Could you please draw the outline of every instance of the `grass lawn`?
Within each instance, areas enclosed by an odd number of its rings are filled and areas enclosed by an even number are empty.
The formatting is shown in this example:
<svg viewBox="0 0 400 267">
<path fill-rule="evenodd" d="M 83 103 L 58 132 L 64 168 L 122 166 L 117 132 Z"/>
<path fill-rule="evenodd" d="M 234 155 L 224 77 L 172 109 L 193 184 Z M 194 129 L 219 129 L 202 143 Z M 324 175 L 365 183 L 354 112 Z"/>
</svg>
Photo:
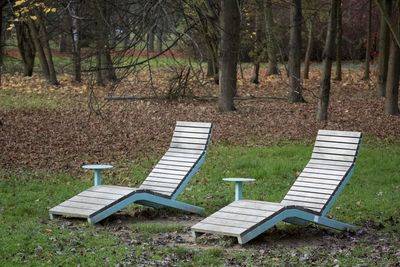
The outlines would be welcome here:
<svg viewBox="0 0 400 267">
<path fill-rule="evenodd" d="M 376 265 L 400 265 L 400 185 L 398 164 L 400 160 L 400 144 L 390 144 L 366 139 L 362 146 L 354 176 L 329 214 L 338 219 L 361 226 L 361 230 L 356 233 L 340 233 L 320 228 L 293 226 L 284 224 L 242 247 L 236 244 L 234 239 L 207 236 L 199 239 L 197 244 L 191 239 L 189 227 L 202 218 L 169 210 L 155 210 L 134 205 L 96 225 L 89 225 L 83 220 L 58 219 L 50 221 L 48 217 L 48 209 L 90 186 L 92 174 L 83 172 L 79 178 L 60 173 L 51 173 L 46 171 L 0 170 L 0 266 L 38 265 L 59 266 L 163 266 L 167 265 L 190 266 L 209 266 L 312 265 L 332 265 L 347 266 L 359 264 L 363 266 Z M 234 200 L 233 184 L 220 181 L 224 177 L 255 177 L 257 183 L 245 185 L 244 198 L 279 202 L 288 190 L 296 175 L 305 165 L 313 147 L 309 143 L 287 143 L 270 147 L 249 147 L 213 145 L 203 167 L 180 196 L 180 200 L 204 207 L 208 215 Z M 105 173 L 105 183 L 122 184 L 128 180 L 130 184 L 140 184 L 157 158 L 130 165 L 128 171 Z"/>
</svg>

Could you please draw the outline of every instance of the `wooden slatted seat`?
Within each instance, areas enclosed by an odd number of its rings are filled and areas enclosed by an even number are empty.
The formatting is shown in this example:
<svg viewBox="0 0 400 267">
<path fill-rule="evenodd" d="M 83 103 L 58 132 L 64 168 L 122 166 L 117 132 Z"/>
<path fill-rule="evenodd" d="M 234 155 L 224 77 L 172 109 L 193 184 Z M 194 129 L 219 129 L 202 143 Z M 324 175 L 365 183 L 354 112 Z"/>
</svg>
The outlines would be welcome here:
<svg viewBox="0 0 400 267">
<path fill-rule="evenodd" d="M 156 165 L 141 185 L 137 188 L 109 185 L 101 185 L 92 187 L 69 199 L 49 210 L 51 219 L 56 215 L 86 218 L 91 223 L 95 223 L 105 218 L 130 204 L 135 203 L 156 207 L 163 206 L 171 207 L 197 213 L 201 213 L 204 209 L 178 201 L 177 202 L 176 198 L 204 162 L 206 153 L 211 136 L 212 127 L 212 123 L 190 122 L 177 121 L 170 146 L 166 153 Z"/>
<path fill-rule="evenodd" d="M 310 161 L 299 175 L 281 203 L 276 203 L 248 200 L 242 200 L 236 201 L 216 212 L 192 227 L 193 236 L 203 233 L 212 233 L 233 236 L 237 237 L 240 244 L 245 243 L 267 230 L 278 222 L 283 221 L 299 224 L 307 222 L 313 222 L 339 230 L 355 228 L 354 226 L 327 218 L 326 215 L 353 173 L 359 147 L 362 136 L 361 132 L 352 132 L 319 130 Z"/>
</svg>

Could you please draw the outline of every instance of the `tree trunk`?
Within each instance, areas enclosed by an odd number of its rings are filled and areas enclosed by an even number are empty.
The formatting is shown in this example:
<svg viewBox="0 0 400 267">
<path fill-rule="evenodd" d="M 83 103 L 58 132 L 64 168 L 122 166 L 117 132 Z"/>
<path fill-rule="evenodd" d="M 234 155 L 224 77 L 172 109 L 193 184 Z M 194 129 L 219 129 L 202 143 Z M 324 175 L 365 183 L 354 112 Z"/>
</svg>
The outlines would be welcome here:
<svg viewBox="0 0 400 267">
<path fill-rule="evenodd" d="M 259 74 L 262 46 L 262 32 L 263 26 L 262 28 L 263 22 L 262 9 L 258 8 L 255 12 L 255 37 L 254 46 L 253 65 L 252 76 L 250 80 L 252 83 L 257 84 L 259 83 Z"/>
<path fill-rule="evenodd" d="M 49 43 L 49 39 L 46 27 L 43 20 L 42 15 L 38 12 L 36 12 L 38 24 L 39 24 L 40 32 L 40 41 L 41 41 L 46 60 L 49 68 L 49 79 L 50 84 L 55 85 L 59 85 L 57 78 L 54 64 L 52 54 Z"/>
<path fill-rule="evenodd" d="M 400 48 L 397 44 L 393 35 L 391 33 L 390 51 L 387 76 L 386 85 L 385 113 L 389 115 L 399 115 L 398 94 L 399 87 L 400 67 Z M 400 21 L 399 10 L 392 10 L 392 17 L 391 21 L 395 24 L 393 29 L 398 36 L 400 33 L 399 28 L 400 30 Z"/>
<path fill-rule="evenodd" d="M 152 27 L 149 31 L 147 35 L 147 48 L 149 52 L 153 52 L 154 50 L 154 40 L 155 42 L 154 33 L 154 27 Z"/>
<path fill-rule="evenodd" d="M 69 24 L 70 34 L 72 46 L 72 57 L 73 67 L 74 79 L 77 83 L 82 81 L 81 74 L 81 56 L 80 33 L 80 23 L 78 19 L 75 17 L 79 16 L 79 8 L 78 3 L 73 4 L 72 2 L 70 11 L 72 16 L 73 17 L 69 16 Z"/>
<path fill-rule="evenodd" d="M 240 29 L 240 12 L 239 1 L 221 0 L 221 8 L 220 25 L 221 29 L 220 52 L 220 93 L 218 101 L 219 110 L 224 112 L 235 110 L 233 99 L 237 89 L 237 61 L 239 53 Z"/>
<path fill-rule="evenodd" d="M 380 23 L 379 49 L 378 67 L 377 86 L 377 92 L 378 96 L 385 96 L 386 92 L 386 82 L 388 66 L 389 53 L 390 37 L 389 32 L 389 28 L 384 18 L 384 14 L 381 14 Z M 390 15 L 391 0 L 380 0 L 383 5 L 383 10 L 386 14 L 386 17 Z"/>
<path fill-rule="evenodd" d="M 4 50 L 5 38 L 6 18 L 7 17 L 3 16 L 3 9 L 5 6 L 7 2 L 6 1 L 2 2 L 1 0 L 0 5 L 0 73 L 2 70 L 3 62 Z M 1 76 L 1 72 L 0 74 Z"/>
<path fill-rule="evenodd" d="M 292 0 L 290 10 L 290 38 L 289 45 L 290 49 L 289 54 L 289 60 L 288 64 L 289 72 L 290 77 L 289 78 L 290 85 L 289 102 L 293 103 L 296 102 L 305 102 L 302 95 L 301 74 L 301 33 L 302 17 L 302 13 L 301 0 Z"/>
<path fill-rule="evenodd" d="M 336 75 L 335 80 L 341 81 L 342 79 L 342 68 L 341 59 L 342 39 L 342 11 L 341 4 L 342 6 L 341 0 L 339 0 L 337 6 L 337 22 L 336 41 Z"/>
<path fill-rule="evenodd" d="M 369 80 L 370 74 L 370 64 L 371 50 L 371 46 L 372 18 L 372 0 L 368 0 L 368 17 L 367 28 L 366 47 L 365 59 L 364 68 L 364 74 L 363 79 L 365 80 Z"/>
<path fill-rule="evenodd" d="M 338 4 L 340 3 L 340 0 L 331 0 L 331 8 L 329 22 L 326 39 L 325 45 L 323 53 L 323 70 L 320 88 L 320 97 L 318 105 L 317 119 L 320 121 L 326 121 L 328 117 L 328 110 L 330 93 L 331 83 L 331 76 L 332 62 L 334 55 L 334 51 L 335 39 L 336 33 Z"/>
<path fill-rule="evenodd" d="M 28 26 L 26 22 L 20 21 L 22 22 L 16 22 L 15 24 L 16 30 L 17 42 L 24 68 L 24 76 L 32 76 L 33 72 L 35 57 L 36 52 L 34 43 L 33 43 L 30 35 Z"/>
<path fill-rule="evenodd" d="M 311 56 L 313 49 L 314 28 L 313 22 L 311 18 L 310 19 L 308 23 L 309 30 L 307 46 L 305 57 L 304 66 L 304 79 L 309 79 L 309 74 L 310 66 Z"/>
<path fill-rule="evenodd" d="M 157 28 L 157 41 L 158 51 L 160 54 L 163 50 L 163 39 L 164 31 L 163 22 L 159 23 L 159 24 Z"/>
<path fill-rule="evenodd" d="M 267 39 L 267 43 L 268 65 L 268 74 L 271 75 L 278 74 L 279 72 L 277 64 L 277 49 L 275 41 L 274 30 L 274 26 L 272 10 L 272 5 L 271 0 L 266 0 L 264 9 L 265 17 L 265 22 Z"/>
<path fill-rule="evenodd" d="M 34 45 L 36 50 L 38 54 L 39 62 L 40 60 L 41 68 L 43 73 L 47 79 L 50 79 L 50 73 L 49 68 L 44 51 L 42 44 L 40 41 L 38 30 L 36 26 L 34 21 L 30 19 L 28 19 L 27 23 L 29 28 L 29 32 Z"/>
</svg>

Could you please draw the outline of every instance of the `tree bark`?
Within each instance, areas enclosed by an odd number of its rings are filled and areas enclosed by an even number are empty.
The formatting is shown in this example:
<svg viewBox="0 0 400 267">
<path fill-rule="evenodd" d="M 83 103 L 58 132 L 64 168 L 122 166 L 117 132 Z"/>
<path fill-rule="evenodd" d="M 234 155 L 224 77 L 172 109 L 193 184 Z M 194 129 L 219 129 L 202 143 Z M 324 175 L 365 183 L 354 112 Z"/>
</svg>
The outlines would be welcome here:
<svg viewBox="0 0 400 267">
<path fill-rule="evenodd" d="M 5 1 L 0 1 L 0 72 L 2 71 L 4 52 L 5 34 L 6 19 L 4 15 L 3 17 L 3 9 L 6 5 L 7 2 Z M 1 72 L 0 74 L 1 76 Z"/>
<path fill-rule="evenodd" d="M 49 39 L 47 31 L 46 26 L 44 23 L 41 13 L 38 13 L 41 11 L 37 11 L 36 14 L 38 19 L 37 20 L 39 25 L 40 31 L 40 41 L 42 44 L 43 49 L 48 66 L 49 70 L 49 79 L 50 84 L 55 85 L 59 85 L 59 82 L 58 82 L 54 64 L 52 54 L 49 43 Z"/>
<path fill-rule="evenodd" d="M 240 12 L 239 1 L 225 0 L 221 0 L 221 10 L 220 25 L 221 29 L 220 52 L 220 93 L 218 101 L 219 110 L 224 112 L 235 110 L 233 99 L 236 93 L 237 87 L 237 61 L 239 53 L 239 43 L 240 39 L 239 35 L 240 29 Z"/>
<path fill-rule="evenodd" d="M 369 80 L 370 76 L 370 62 L 371 52 L 371 48 L 372 22 L 372 0 L 368 0 L 368 15 L 367 30 L 366 45 L 366 49 L 364 67 L 364 74 L 363 79 L 365 80 Z"/>
<path fill-rule="evenodd" d="M 70 37 L 72 45 L 72 57 L 73 67 L 74 79 L 77 83 L 82 81 L 81 68 L 81 60 L 80 29 L 80 23 L 78 19 L 77 18 L 79 15 L 79 8 L 78 3 L 72 3 L 71 6 L 70 11 L 71 13 L 68 20 L 70 32 Z"/>
<path fill-rule="evenodd" d="M 342 39 L 342 10 L 341 6 L 342 6 L 341 0 L 338 0 L 337 9 L 337 22 L 336 41 L 336 75 L 335 80 L 340 81 L 342 80 L 342 65 L 341 61 Z"/>
<path fill-rule="evenodd" d="M 277 64 L 277 51 L 276 42 L 274 34 L 274 26 L 272 10 L 272 4 L 271 0 L 266 0 L 264 10 L 265 16 L 265 20 L 267 39 L 267 43 L 268 65 L 268 74 L 271 75 L 278 74 L 279 72 Z"/>
<path fill-rule="evenodd" d="M 388 67 L 389 51 L 390 39 L 390 35 L 389 28 L 384 18 L 385 14 L 381 14 L 380 25 L 379 48 L 378 68 L 377 85 L 377 92 L 378 96 L 386 96 L 386 82 Z M 383 5 L 383 11 L 385 12 L 386 16 L 390 16 L 391 4 L 391 0 L 380 0 Z"/>
<path fill-rule="evenodd" d="M 50 73 L 49 68 L 44 51 L 42 44 L 40 41 L 40 39 L 37 27 L 34 21 L 30 19 L 28 19 L 27 24 L 29 28 L 29 32 L 34 45 L 37 52 L 38 56 L 41 66 L 42 71 L 44 75 L 47 79 L 50 79 Z"/>
<path fill-rule="evenodd" d="M 314 28 L 313 22 L 311 18 L 310 18 L 308 22 L 309 31 L 308 34 L 308 39 L 306 52 L 305 56 L 304 67 L 304 79 L 309 79 L 309 74 L 310 66 L 311 56 L 313 49 Z"/>
<path fill-rule="evenodd" d="M 262 9 L 259 8 L 255 10 L 255 36 L 254 47 L 252 76 L 250 80 L 252 83 L 257 84 L 259 83 L 259 77 L 261 50 L 262 52 L 262 31 L 263 27 L 262 26 L 263 22 L 262 17 Z"/>
<path fill-rule="evenodd" d="M 24 68 L 24 76 L 32 76 L 33 72 L 35 56 L 36 52 L 34 43 L 33 43 L 30 35 L 28 26 L 26 22 L 20 21 L 22 22 L 16 22 L 15 24 L 16 30 L 17 42 Z"/>
<path fill-rule="evenodd" d="M 289 54 L 289 60 L 288 64 L 289 72 L 290 77 L 289 78 L 290 87 L 289 98 L 289 102 L 293 103 L 298 102 L 305 102 L 302 95 L 301 74 L 301 35 L 302 15 L 302 11 L 301 0 L 292 0 L 290 10 L 290 36 L 289 45 L 290 49 Z"/>
<path fill-rule="evenodd" d="M 399 87 L 400 69 L 400 48 L 397 44 L 395 39 L 394 34 L 391 34 L 390 51 L 388 66 L 388 70 L 386 84 L 385 112 L 386 114 L 391 115 L 399 115 L 398 94 Z M 393 29 L 398 36 L 400 33 L 400 16 L 399 14 L 400 10 L 392 10 L 392 17 L 391 21 L 395 24 Z M 395 7 L 398 9 L 400 7 Z"/>
<path fill-rule="evenodd" d="M 149 31 L 147 35 L 147 48 L 149 52 L 153 52 L 154 50 L 154 40 L 155 42 L 154 33 L 154 27 L 152 27 Z"/>
<path fill-rule="evenodd" d="M 326 121 L 328 117 L 328 110 L 330 94 L 331 82 L 331 76 L 332 62 L 334 55 L 334 49 L 336 32 L 337 22 L 337 15 L 338 7 L 337 7 L 341 0 L 331 0 L 331 8 L 329 22 L 326 39 L 325 45 L 323 53 L 323 70 L 320 88 L 320 100 L 319 98 L 317 117 L 318 121 Z"/>
</svg>

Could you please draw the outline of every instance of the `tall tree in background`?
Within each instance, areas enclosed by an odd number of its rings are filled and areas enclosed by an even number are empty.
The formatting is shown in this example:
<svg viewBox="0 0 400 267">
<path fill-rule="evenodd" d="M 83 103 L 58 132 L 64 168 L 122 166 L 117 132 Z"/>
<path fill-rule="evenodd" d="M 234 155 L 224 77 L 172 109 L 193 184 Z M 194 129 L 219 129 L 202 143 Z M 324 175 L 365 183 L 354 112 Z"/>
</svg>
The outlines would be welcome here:
<svg viewBox="0 0 400 267">
<path fill-rule="evenodd" d="M 363 79 L 365 80 L 369 80 L 370 74 L 370 62 L 371 52 L 372 24 L 372 0 L 368 0 L 368 12 L 367 31 L 365 57 L 364 70 L 364 74 Z"/>
<path fill-rule="evenodd" d="M 342 79 L 342 66 L 341 62 L 342 52 L 342 5 L 341 0 L 338 0 L 337 9 L 337 20 L 336 39 L 336 75 L 335 80 L 341 81 Z"/>
<path fill-rule="evenodd" d="M 331 84 L 331 76 L 332 62 L 334 54 L 334 50 L 336 31 L 338 15 L 337 13 L 340 0 L 331 0 L 331 9 L 330 13 L 329 22 L 323 54 L 323 65 L 321 82 L 320 89 L 320 94 L 318 106 L 317 119 L 320 121 L 326 121 L 328 117 L 328 110 L 330 94 Z"/>
<path fill-rule="evenodd" d="M 29 77 L 33 75 L 33 71 L 36 51 L 35 46 L 33 42 L 29 32 L 29 28 L 26 22 L 24 21 L 19 21 L 15 23 L 15 25 L 17 41 L 18 48 L 20 53 L 23 64 L 24 72 L 24 76 L 29 76 Z"/>
<path fill-rule="evenodd" d="M 231 111 L 235 110 L 233 99 L 237 90 L 237 62 L 239 53 L 240 13 L 239 1 L 225 0 L 221 0 L 221 8 L 220 25 L 221 29 L 220 34 L 221 38 L 220 43 L 220 76 L 219 81 L 220 93 L 218 101 L 219 111 Z"/>
<path fill-rule="evenodd" d="M 302 17 L 302 13 L 301 0 L 292 0 L 290 10 L 290 38 L 289 45 L 290 49 L 289 54 L 289 61 L 288 65 L 289 71 L 290 90 L 289 95 L 289 102 L 293 103 L 296 102 L 305 102 L 302 95 L 301 74 L 301 33 Z"/>
<path fill-rule="evenodd" d="M 310 65 L 311 59 L 311 55 L 313 51 L 313 47 L 314 29 L 314 25 L 313 18 L 309 18 L 308 23 L 308 38 L 306 51 L 305 55 L 304 66 L 304 71 L 303 78 L 308 80 L 309 76 Z"/>
<path fill-rule="evenodd" d="M 70 38 L 72 45 L 72 55 L 73 69 L 74 79 L 77 83 L 82 81 L 81 72 L 81 45 L 80 18 L 79 20 L 80 15 L 80 11 L 81 5 L 80 1 L 72 1 L 69 6 L 68 12 L 70 13 L 65 15 L 68 16 L 68 23 L 70 34 Z"/>
<path fill-rule="evenodd" d="M 379 0 L 382 7 L 383 15 L 381 11 L 380 24 L 379 49 L 378 67 L 377 86 L 377 92 L 378 96 L 386 96 L 386 82 L 388 66 L 389 53 L 390 37 L 388 24 L 386 22 L 384 17 L 390 15 L 391 7 L 391 0 Z"/>
<path fill-rule="evenodd" d="M 0 71 L 2 71 L 3 61 L 4 43 L 5 38 L 4 34 L 5 34 L 4 30 L 5 26 L 5 20 L 4 22 L 5 17 L 3 14 L 3 10 L 6 5 L 7 5 L 8 1 L 6 0 L 0 0 Z"/>
<path fill-rule="evenodd" d="M 256 1 L 256 8 L 254 12 L 255 20 L 255 38 L 254 42 L 253 61 L 253 65 L 252 76 L 250 80 L 252 83 L 257 84 L 259 83 L 259 76 L 260 64 L 262 48 L 262 44 L 263 22 L 263 10 L 259 7 L 264 5 L 262 1 Z"/>
<path fill-rule="evenodd" d="M 267 43 L 268 65 L 268 74 L 271 75 L 278 74 L 279 72 L 277 64 L 277 46 L 275 37 L 274 32 L 274 25 L 272 9 L 272 1 L 270 0 L 266 0 L 264 7 L 264 12 L 267 39 Z"/>
<path fill-rule="evenodd" d="M 400 48 L 395 39 L 397 37 L 394 35 L 400 36 L 400 6 L 398 0 L 393 5 L 392 9 L 391 20 L 393 33 L 390 34 L 390 49 L 387 74 L 386 87 L 385 112 L 390 115 L 399 115 L 398 94 L 399 88 L 400 66 Z"/>
</svg>

